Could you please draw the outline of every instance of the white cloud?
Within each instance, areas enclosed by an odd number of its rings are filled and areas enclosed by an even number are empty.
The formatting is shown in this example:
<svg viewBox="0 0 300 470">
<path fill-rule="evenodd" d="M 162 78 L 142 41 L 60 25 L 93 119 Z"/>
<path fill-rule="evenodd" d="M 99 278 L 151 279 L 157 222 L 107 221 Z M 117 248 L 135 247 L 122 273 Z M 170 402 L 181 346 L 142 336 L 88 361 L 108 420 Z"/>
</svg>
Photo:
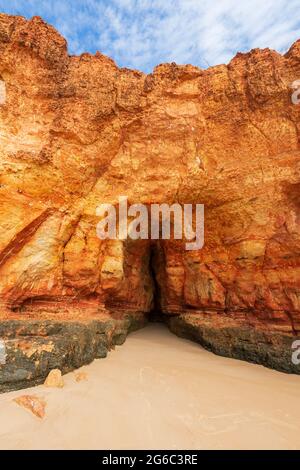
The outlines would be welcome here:
<svg viewBox="0 0 300 470">
<path fill-rule="evenodd" d="M 54 0 L 50 2 L 43 0 L 11 0 L 8 7 L 6 0 L 0 0 L 0 8 L 5 12 L 22 14 L 28 17 L 38 14 L 54 25 L 68 40 L 70 52 L 77 54 L 86 51 L 94 52 L 99 50 L 113 57 L 119 65 L 150 71 L 157 64 L 163 62 L 192 63 L 203 67 L 229 61 L 238 51 L 245 51 L 255 47 L 272 47 L 283 53 L 298 37 L 300 22 L 297 18 L 300 0 L 242 0 L 165 0 L 113 0 L 108 3 L 104 0 Z"/>
</svg>

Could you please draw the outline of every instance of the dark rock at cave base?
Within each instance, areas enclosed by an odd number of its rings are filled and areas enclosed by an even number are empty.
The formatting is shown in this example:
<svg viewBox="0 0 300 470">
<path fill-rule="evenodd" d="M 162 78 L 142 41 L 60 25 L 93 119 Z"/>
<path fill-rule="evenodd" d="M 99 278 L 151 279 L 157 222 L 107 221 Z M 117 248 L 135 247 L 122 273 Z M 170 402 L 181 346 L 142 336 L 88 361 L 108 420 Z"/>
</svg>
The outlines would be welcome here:
<svg viewBox="0 0 300 470">
<path fill-rule="evenodd" d="M 289 373 L 300 374 L 300 365 L 294 364 L 292 360 L 292 355 L 295 350 L 292 346 L 295 341 L 300 340 L 300 336 L 295 336 L 278 331 L 278 332 L 260 328 L 254 328 L 245 322 L 240 324 L 236 320 L 224 319 L 224 315 L 216 314 L 212 316 L 206 314 L 197 313 L 193 314 L 184 314 L 176 316 L 166 317 L 166 322 L 171 332 L 179 336 L 195 341 L 208 350 L 218 355 L 231 358 L 243 360 L 265 366 L 282 372 Z M 220 321 L 216 321 L 217 316 L 223 319 Z"/>
<path fill-rule="evenodd" d="M 105 318 L 95 318 L 84 321 L 24 319 L 0 321 L 0 339 L 5 345 L 5 364 L 0 364 L 0 393 L 24 388 L 43 383 L 49 372 L 54 369 L 60 369 L 62 373 L 66 373 L 91 362 L 96 358 L 105 358 L 108 352 L 113 346 L 122 344 L 130 332 L 145 325 L 145 317 L 141 314 L 125 315 L 123 319 Z"/>
<path fill-rule="evenodd" d="M 33 319 L 25 318 L 0 320 L 0 338 L 5 344 L 6 359 L 4 364 L 0 364 L 0 393 L 25 388 L 43 383 L 49 372 L 54 369 L 60 369 L 64 374 L 91 362 L 97 358 L 105 358 L 114 345 L 122 345 L 129 333 L 144 326 L 149 318 L 143 313 L 132 313 L 113 316 L 95 316 L 85 320 L 81 318 L 65 320 L 61 319 Z M 299 337 L 284 332 L 252 325 L 231 315 L 192 312 L 169 316 L 158 313 L 158 317 L 167 324 L 171 332 L 179 336 L 195 341 L 208 350 L 216 354 L 263 365 L 287 373 L 300 374 L 300 366 L 292 362 L 293 344 Z"/>
</svg>

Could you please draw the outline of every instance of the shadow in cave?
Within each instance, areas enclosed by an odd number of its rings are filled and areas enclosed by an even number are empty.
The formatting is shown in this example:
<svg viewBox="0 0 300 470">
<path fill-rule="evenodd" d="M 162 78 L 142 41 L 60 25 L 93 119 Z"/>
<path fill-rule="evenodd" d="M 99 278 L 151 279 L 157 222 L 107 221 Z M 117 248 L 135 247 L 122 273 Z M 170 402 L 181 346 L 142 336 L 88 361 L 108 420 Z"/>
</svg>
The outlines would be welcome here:
<svg viewBox="0 0 300 470">
<path fill-rule="evenodd" d="M 159 243 L 160 242 L 153 242 L 150 244 L 149 263 L 149 273 L 152 280 L 153 288 L 153 294 L 152 307 L 150 311 L 148 316 L 149 322 L 165 323 L 165 316 L 162 309 L 162 290 L 161 285 L 158 279 L 159 268 L 162 264 L 164 262 L 163 257 L 163 251 Z"/>
</svg>

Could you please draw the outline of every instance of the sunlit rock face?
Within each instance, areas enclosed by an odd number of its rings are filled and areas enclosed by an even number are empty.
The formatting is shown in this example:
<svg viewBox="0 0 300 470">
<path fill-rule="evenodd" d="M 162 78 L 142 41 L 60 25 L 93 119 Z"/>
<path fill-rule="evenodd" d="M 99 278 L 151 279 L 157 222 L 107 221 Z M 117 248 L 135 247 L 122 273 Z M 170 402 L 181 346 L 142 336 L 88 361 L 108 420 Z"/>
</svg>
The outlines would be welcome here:
<svg viewBox="0 0 300 470">
<path fill-rule="evenodd" d="M 216 338 L 228 325 L 235 327 L 238 344 L 243 350 L 243 339 L 238 335 L 242 328 L 253 333 L 245 342 L 255 347 L 255 331 L 269 337 L 276 335 L 292 338 L 300 329 L 300 106 L 292 102 L 292 85 L 300 76 L 300 41 L 296 42 L 284 56 L 267 48 L 236 55 L 229 64 L 202 70 L 191 65 L 164 64 L 157 66 L 151 75 L 118 67 L 111 59 L 99 53 L 94 55 L 68 56 L 65 40 L 56 31 L 37 16 L 28 21 L 21 17 L 0 15 L 0 293 L 3 313 L 18 312 L 22 315 L 50 311 L 67 317 L 75 310 L 97 313 L 101 311 L 150 312 L 154 307 L 172 319 L 173 330 L 181 334 L 185 322 L 197 329 L 207 321 Z M 96 207 L 102 203 L 118 204 L 119 195 L 127 195 L 129 203 L 201 203 L 205 205 L 205 245 L 200 251 L 187 251 L 180 239 L 152 242 L 146 240 L 102 241 L 96 235 Z M 235 353 L 227 347 L 215 348 L 198 335 L 197 340 L 219 353 L 241 357 L 289 370 L 293 365 L 281 366 L 261 357 L 268 353 Z M 180 320 L 180 329 L 173 326 Z"/>
</svg>

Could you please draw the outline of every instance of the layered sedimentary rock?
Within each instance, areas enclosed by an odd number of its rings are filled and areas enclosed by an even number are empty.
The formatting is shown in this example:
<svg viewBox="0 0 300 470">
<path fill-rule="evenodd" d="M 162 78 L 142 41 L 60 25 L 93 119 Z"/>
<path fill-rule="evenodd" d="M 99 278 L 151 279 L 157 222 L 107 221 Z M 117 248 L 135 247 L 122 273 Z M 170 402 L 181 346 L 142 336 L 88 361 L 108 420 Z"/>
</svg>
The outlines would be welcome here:
<svg viewBox="0 0 300 470">
<path fill-rule="evenodd" d="M 203 69 L 189 65 L 164 64 L 157 66 L 151 74 L 120 68 L 109 58 L 100 53 L 69 57 L 65 40 L 38 16 L 28 21 L 21 17 L 0 15 L 0 267 L 1 316 L 6 333 L 3 338 L 19 337 L 19 329 L 13 321 L 22 323 L 30 336 L 30 321 L 74 322 L 79 314 L 80 322 L 101 321 L 102 316 L 133 319 L 133 325 L 154 308 L 163 315 L 173 331 L 193 338 L 218 353 L 263 363 L 281 370 L 299 372 L 299 367 L 291 362 L 291 345 L 300 331 L 300 106 L 291 101 L 291 84 L 300 78 L 300 41 L 296 42 L 284 56 L 267 48 L 236 55 L 229 64 Z M 96 233 L 96 207 L 102 203 L 118 204 L 119 195 L 127 195 L 129 203 L 202 203 L 205 207 L 205 242 L 202 250 L 188 251 L 181 240 L 100 240 Z M 80 365 L 77 359 L 64 366 L 57 361 L 53 365 L 64 370 Z M 42 372 L 32 372 L 35 381 L 42 381 L 50 367 L 45 367 Z M 9 378 L 1 379 L 9 364 L 0 366 L 0 386 Z"/>
</svg>

